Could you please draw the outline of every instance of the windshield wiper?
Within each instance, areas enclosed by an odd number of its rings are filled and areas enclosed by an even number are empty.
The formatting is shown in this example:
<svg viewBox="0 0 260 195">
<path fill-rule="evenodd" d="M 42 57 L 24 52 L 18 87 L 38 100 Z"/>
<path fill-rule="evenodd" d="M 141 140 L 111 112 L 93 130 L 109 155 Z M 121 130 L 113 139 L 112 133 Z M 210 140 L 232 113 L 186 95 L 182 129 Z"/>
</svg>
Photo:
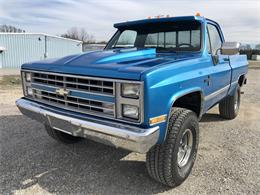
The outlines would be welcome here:
<svg viewBox="0 0 260 195">
<path fill-rule="evenodd" d="M 126 48 L 127 49 L 132 48 L 136 48 L 132 46 L 125 47 L 115 46 L 116 47 L 112 47 L 112 49 L 122 49 Z"/>
<path fill-rule="evenodd" d="M 178 51 L 174 50 L 176 49 L 166 48 L 156 48 L 156 52 L 163 53 L 178 53 Z"/>
</svg>

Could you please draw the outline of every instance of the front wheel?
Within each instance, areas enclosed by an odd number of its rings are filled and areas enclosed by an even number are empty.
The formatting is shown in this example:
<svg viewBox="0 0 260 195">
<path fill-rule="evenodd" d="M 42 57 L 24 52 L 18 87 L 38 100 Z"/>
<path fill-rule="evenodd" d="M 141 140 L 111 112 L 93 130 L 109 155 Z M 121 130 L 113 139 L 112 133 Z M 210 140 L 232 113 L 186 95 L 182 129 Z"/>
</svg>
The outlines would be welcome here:
<svg viewBox="0 0 260 195">
<path fill-rule="evenodd" d="M 238 114 L 240 106 L 240 86 L 238 85 L 236 89 L 236 91 L 234 95 L 232 96 L 228 96 L 223 100 L 219 103 L 219 109 L 220 115 L 222 118 L 229 119 L 234 119 Z"/>
<path fill-rule="evenodd" d="M 146 163 L 149 175 L 156 180 L 168 186 L 173 187 L 180 185 L 188 176 L 190 173 L 194 164 L 197 152 L 199 140 L 199 128 L 197 116 L 195 113 L 190 110 L 182 108 L 173 108 L 171 114 L 169 121 L 167 138 L 163 144 L 157 145 L 150 149 L 146 156 Z"/>
</svg>

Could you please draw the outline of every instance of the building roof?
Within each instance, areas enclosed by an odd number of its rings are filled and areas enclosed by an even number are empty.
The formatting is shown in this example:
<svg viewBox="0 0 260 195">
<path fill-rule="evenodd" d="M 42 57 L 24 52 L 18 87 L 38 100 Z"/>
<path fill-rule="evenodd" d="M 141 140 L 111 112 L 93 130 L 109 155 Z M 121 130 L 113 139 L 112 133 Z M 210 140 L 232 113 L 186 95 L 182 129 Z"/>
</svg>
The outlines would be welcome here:
<svg viewBox="0 0 260 195">
<path fill-rule="evenodd" d="M 76 40 L 62 37 L 48 34 L 44 33 L 22 33 L 6 32 L 0 32 L 0 35 L 6 34 L 7 35 L 35 35 L 46 36 L 55 38 L 60 39 L 71 41 L 75 42 L 80 43 L 82 44 L 83 42 L 79 40 Z"/>
</svg>

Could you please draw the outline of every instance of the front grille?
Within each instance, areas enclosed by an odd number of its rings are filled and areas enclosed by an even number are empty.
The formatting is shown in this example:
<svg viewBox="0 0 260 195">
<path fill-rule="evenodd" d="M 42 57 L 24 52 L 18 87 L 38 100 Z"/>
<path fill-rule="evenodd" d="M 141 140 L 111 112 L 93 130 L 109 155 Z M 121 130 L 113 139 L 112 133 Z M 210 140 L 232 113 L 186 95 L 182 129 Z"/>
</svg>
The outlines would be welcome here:
<svg viewBox="0 0 260 195">
<path fill-rule="evenodd" d="M 115 117 L 115 106 L 114 102 L 103 101 L 94 99 L 95 98 L 90 99 L 80 96 L 76 96 L 74 92 L 79 92 L 84 95 L 91 94 L 95 96 L 102 96 L 104 97 L 109 96 L 115 97 L 114 93 L 114 89 L 115 83 L 110 80 L 91 78 L 86 78 L 78 76 L 56 74 L 38 73 L 32 73 L 33 98 L 38 101 L 51 105 L 74 111 L 95 115 L 100 115 L 104 116 Z M 61 95 L 56 93 L 56 89 L 65 89 L 70 92 L 65 95 Z"/>
<path fill-rule="evenodd" d="M 108 95 L 113 95 L 114 93 L 114 82 L 110 81 L 106 81 L 102 80 L 78 77 L 70 76 L 64 76 L 51 74 L 37 73 L 32 73 L 32 76 L 33 82 L 40 84 L 41 84 L 58 87 L 65 87 L 63 88 L 78 90 L 88 92 L 101 94 Z"/>
</svg>

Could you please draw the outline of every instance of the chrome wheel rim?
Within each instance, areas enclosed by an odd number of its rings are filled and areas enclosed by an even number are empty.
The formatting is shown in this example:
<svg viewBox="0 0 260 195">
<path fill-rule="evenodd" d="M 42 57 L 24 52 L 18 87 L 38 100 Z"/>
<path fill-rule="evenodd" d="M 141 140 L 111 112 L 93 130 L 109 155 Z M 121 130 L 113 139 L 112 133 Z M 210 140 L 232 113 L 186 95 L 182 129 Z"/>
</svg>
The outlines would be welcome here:
<svg viewBox="0 0 260 195">
<path fill-rule="evenodd" d="M 185 166 L 187 164 L 190 157 L 193 143 L 193 138 L 192 133 L 190 129 L 186 129 L 183 134 L 179 144 L 178 152 L 177 157 L 178 166 L 181 168 Z"/>
</svg>

